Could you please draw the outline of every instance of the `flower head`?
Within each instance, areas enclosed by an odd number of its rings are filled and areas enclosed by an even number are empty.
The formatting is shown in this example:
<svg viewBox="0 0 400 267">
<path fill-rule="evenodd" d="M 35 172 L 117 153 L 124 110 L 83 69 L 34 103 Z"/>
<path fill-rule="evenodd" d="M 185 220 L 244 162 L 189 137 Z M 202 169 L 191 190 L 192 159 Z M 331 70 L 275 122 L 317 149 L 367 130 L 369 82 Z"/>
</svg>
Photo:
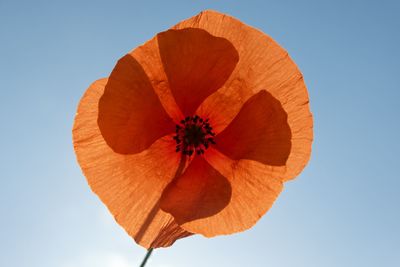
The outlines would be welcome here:
<svg viewBox="0 0 400 267">
<path fill-rule="evenodd" d="M 283 183 L 297 176 L 309 160 L 312 140 L 312 118 L 309 108 L 307 92 L 302 75 L 285 50 L 269 37 L 231 17 L 212 11 L 204 11 L 198 15 L 182 22 L 167 31 L 158 34 L 152 39 L 121 58 L 108 78 L 98 80 L 89 87 L 79 105 L 73 130 L 74 146 L 79 163 L 92 189 L 106 205 L 117 221 L 139 244 L 147 248 L 152 247 L 170 246 L 175 240 L 193 234 L 200 234 L 209 237 L 243 231 L 253 226 L 272 205 L 282 189 Z"/>
</svg>

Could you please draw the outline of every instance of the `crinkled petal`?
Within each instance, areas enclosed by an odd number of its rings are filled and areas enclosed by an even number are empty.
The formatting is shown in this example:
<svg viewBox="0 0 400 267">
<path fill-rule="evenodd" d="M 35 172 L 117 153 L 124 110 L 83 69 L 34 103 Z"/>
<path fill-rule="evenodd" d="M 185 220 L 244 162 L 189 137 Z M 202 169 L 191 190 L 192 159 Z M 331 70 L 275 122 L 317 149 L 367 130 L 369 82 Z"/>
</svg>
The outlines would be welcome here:
<svg viewBox="0 0 400 267">
<path fill-rule="evenodd" d="M 219 134 L 215 138 L 216 143 L 215 148 L 234 160 L 247 159 L 255 160 L 267 165 L 278 166 L 285 166 L 291 149 L 291 132 L 287 120 L 287 115 L 279 101 L 266 91 L 262 90 L 248 99 L 232 122 Z"/>
<path fill-rule="evenodd" d="M 224 38 L 234 45 L 239 54 L 239 60 L 235 69 L 223 87 L 208 97 L 201 105 L 196 113 L 208 116 L 213 123 L 213 127 L 216 132 L 220 132 L 229 125 L 239 112 L 244 103 L 255 94 L 261 90 L 266 90 L 281 103 L 283 108 L 287 114 L 287 120 L 292 133 L 291 144 L 291 150 L 286 163 L 287 168 L 284 180 L 292 179 L 300 173 L 310 158 L 313 135 L 312 126 L 313 128 L 312 116 L 310 112 L 308 94 L 300 71 L 284 49 L 277 44 L 273 39 L 256 29 L 244 24 L 236 19 L 214 11 L 205 11 L 176 25 L 175 29 L 195 28 L 205 30 L 215 36 Z"/>
<path fill-rule="evenodd" d="M 158 34 L 157 36 L 160 54 L 163 66 L 169 82 L 170 88 L 175 98 L 176 102 L 185 116 L 192 115 L 205 98 L 217 90 L 227 81 L 238 61 L 238 54 L 236 50 L 229 41 L 223 38 L 213 36 L 204 30 L 187 28 L 180 30 L 169 30 Z"/>
<path fill-rule="evenodd" d="M 107 85 L 107 78 L 97 81 L 90 86 L 81 100 L 75 120 L 73 131 L 74 146 L 78 161 L 91 188 L 108 208 L 118 222 L 136 242 L 147 248 L 170 246 L 175 240 L 192 234 L 179 227 L 171 215 L 159 209 L 159 200 L 164 189 L 173 179 L 179 165 L 180 155 L 174 152 L 174 143 L 170 135 L 156 141 L 147 149 L 137 154 L 127 155 L 117 153 L 110 148 L 104 139 L 97 123 L 99 99 L 103 95 L 104 89 Z"/>
<path fill-rule="evenodd" d="M 148 77 L 141 66 L 134 57 L 128 54 L 119 60 L 106 84 L 103 96 L 99 100 L 98 124 L 105 141 L 115 152 L 123 154 L 132 154 L 141 152 L 148 148 L 158 139 L 174 131 L 175 124 L 170 116 L 168 116 L 153 88 Z"/>
<path fill-rule="evenodd" d="M 212 216 L 216 214 L 226 207 L 230 201 L 231 197 L 231 186 L 227 179 L 217 171 L 200 156 L 195 157 L 182 175 L 168 185 L 163 194 L 160 203 L 161 208 L 172 215 L 178 224 L 182 224 L 187 222 Z"/>
<path fill-rule="evenodd" d="M 210 216 L 182 223 L 177 219 L 183 229 L 193 233 L 201 234 L 207 237 L 212 237 L 217 235 L 230 234 L 243 231 L 253 226 L 271 207 L 278 196 L 282 189 L 282 181 L 281 177 L 284 173 L 284 167 L 268 166 L 259 162 L 250 160 L 232 160 L 215 149 L 211 148 L 203 155 L 207 161 L 218 174 L 223 176 L 231 184 L 231 197 L 229 203 L 219 212 Z"/>
</svg>

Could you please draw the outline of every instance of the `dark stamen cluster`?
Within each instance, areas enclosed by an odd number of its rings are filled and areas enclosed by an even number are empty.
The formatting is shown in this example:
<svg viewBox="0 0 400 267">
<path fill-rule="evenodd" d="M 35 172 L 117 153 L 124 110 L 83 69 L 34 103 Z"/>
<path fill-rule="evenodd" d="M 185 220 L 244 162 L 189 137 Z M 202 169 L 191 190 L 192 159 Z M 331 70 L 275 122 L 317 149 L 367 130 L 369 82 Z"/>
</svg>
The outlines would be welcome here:
<svg viewBox="0 0 400 267">
<path fill-rule="evenodd" d="M 173 138 L 176 142 L 176 152 L 182 152 L 182 154 L 190 156 L 196 153 L 199 155 L 204 154 L 204 152 L 211 144 L 215 144 L 214 138 L 215 134 L 212 130 L 212 128 L 209 123 L 209 119 L 208 118 L 204 120 L 197 115 L 189 116 L 182 120 L 176 126 L 176 134 Z"/>
</svg>

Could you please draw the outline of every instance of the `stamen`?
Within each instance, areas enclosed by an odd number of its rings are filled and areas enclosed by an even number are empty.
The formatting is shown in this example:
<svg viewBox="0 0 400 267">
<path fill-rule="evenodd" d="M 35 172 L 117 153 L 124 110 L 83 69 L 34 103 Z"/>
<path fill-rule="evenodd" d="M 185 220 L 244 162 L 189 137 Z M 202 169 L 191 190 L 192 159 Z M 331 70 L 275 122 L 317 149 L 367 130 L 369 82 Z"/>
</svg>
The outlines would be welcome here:
<svg viewBox="0 0 400 267">
<path fill-rule="evenodd" d="M 209 148 L 210 144 L 216 145 L 213 138 L 215 135 L 209 122 L 208 118 L 204 119 L 196 115 L 193 116 L 188 116 L 184 119 L 180 121 L 180 124 L 176 125 L 176 134 L 173 138 L 176 142 L 176 152 L 180 152 L 184 155 L 192 156 L 195 152 L 198 156 L 204 154 L 205 150 Z"/>
</svg>

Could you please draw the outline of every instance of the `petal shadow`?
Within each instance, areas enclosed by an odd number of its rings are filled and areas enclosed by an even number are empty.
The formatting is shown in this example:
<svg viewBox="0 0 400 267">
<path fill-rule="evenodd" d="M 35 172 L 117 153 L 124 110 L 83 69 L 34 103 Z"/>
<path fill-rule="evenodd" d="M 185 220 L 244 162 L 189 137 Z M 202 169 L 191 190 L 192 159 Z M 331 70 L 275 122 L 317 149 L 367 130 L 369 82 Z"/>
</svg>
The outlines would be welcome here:
<svg viewBox="0 0 400 267">
<path fill-rule="evenodd" d="M 262 90 L 247 100 L 240 111 L 231 123 L 220 133 L 215 138 L 216 144 L 216 148 L 224 154 L 234 160 L 245 159 L 254 160 L 272 166 L 284 166 L 289 156 L 291 149 L 291 130 L 287 121 L 287 114 L 284 110 L 280 102 L 265 90 Z"/>
<path fill-rule="evenodd" d="M 98 126 L 106 142 L 116 153 L 125 154 L 135 154 L 145 150 L 158 139 L 165 135 L 174 131 L 175 124 L 163 108 L 159 99 L 155 93 L 149 80 L 141 65 L 129 54 L 119 60 L 111 74 L 106 85 L 104 93 L 99 101 Z"/>
<path fill-rule="evenodd" d="M 178 105 L 185 116 L 193 115 L 198 106 L 203 102 L 205 98 L 220 88 L 227 80 L 236 66 L 239 59 L 238 52 L 230 42 L 224 38 L 216 37 L 201 29 L 189 28 L 179 30 L 169 30 L 158 34 L 157 36 L 162 63 L 172 92 Z"/>
<path fill-rule="evenodd" d="M 162 210 L 171 214 L 179 225 L 198 219 L 205 218 L 216 214 L 229 204 L 231 198 L 232 190 L 231 186 L 228 180 L 211 166 L 202 156 L 196 156 L 183 174 L 167 186 L 162 195 L 160 201 L 160 206 Z"/>
</svg>

